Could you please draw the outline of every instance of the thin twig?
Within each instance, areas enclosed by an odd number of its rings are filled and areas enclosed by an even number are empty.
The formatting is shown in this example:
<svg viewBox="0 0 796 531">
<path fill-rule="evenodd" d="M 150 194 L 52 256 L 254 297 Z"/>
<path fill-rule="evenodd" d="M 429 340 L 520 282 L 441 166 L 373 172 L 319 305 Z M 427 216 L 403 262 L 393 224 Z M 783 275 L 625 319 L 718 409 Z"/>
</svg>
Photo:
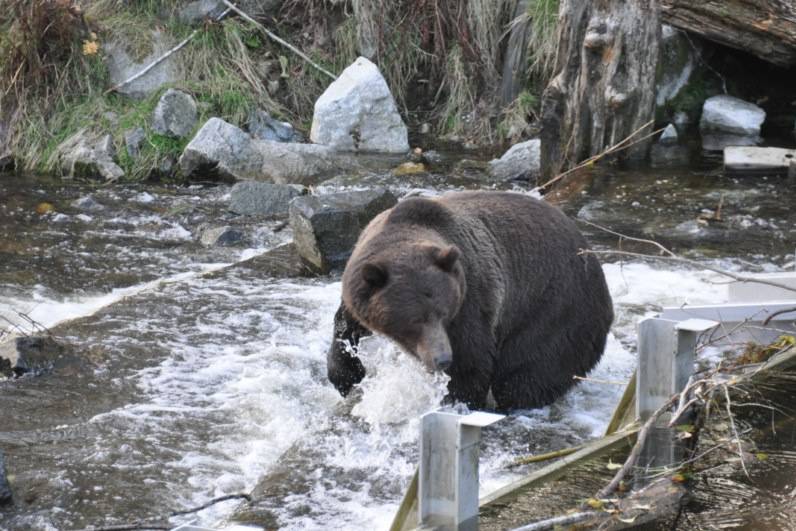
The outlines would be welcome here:
<svg viewBox="0 0 796 531">
<path fill-rule="evenodd" d="M 105 95 L 118 90 L 122 87 L 138 79 L 189 43 L 199 31 L 199 29 L 194 29 L 192 33 L 177 45 L 169 50 L 149 64 L 136 74 L 112 87 L 108 89 L 104 92 Z M 214 19 L 217 22 L 224 18 L 231 10 L 228 8 Z"/>
<path fill-rule="evenodd" d="M 173 529 L 174 526 L 159 524 L 148 524 L 144 522 L 133 522 L 135 523 L 104 526 L 97 527 L 93 526 L 84 529 L 81 531 L 128 531 L 151 530 L 156 530 L 156 531 Z"/>
<path fill-rule="evenodd" d="M 585 377 L 576 375 L 572 378 L 576 380 L 601 384 L 626 386 L 628 382 L 624 381 L 616 381 Z"/>
<path fill-rule="evenodd" d="M 670 256 L 677 256 L 675 253 L 658 242 L 654 240 L 634 237 L 615 231 L 609 228 L 584 219 L 576 218 L 576 221 L 598 229 L 602 231 L 616 236 L 623 240 L 633 241 L 647 244 L 655 246 L 664 254 Z"/>
<path fill-rule="evenodd" d="M 658 260 L 681 263 L 713 272 L 730 278 L 738 282 L 763 284 L 775 287 L 796 293 L 796 288 L 783 284 L 763 279 L 739 275 L 702 263 L 679 256 L 659 256 L 640 253 L 622 251 L 604 250 L 605 251 L 596 250 L 582 249 L 579 254 L 610 255 L 623 256 L 641 259 L 647 259 Z"/>
<path fill-rule="evenodd" d="M 789 308 L 780 310 L 771 314 L 764 320 L 762 324 L 765 326 L 775 317 L 779 315 L 788 313 L 792 312 L 796 312 L 796 307 L 792 307 L 794 308 Z"/>
<path fill-rule="evenodd" d="M 170 514 L 171 517 L 195 513 L 213 505 L 221 502 L 233 499 L 244 499 L 247 501 L 251 501 L 251 496 L 244 493 L 240 493 L 236 494 L 230 494 L 215 498 L 200 506 L 190 509 L 179 511 L 175 511 Z"/>
<path fill-rule="evenodd" d="M 107 526 L 91 526 L 81 531 L 125 531 L 148 530 L 169 530 L 175 526 L 160 524 L 155 522 L 166 520 L 166 517 L 155 517 L 148 520 L 151 524 L 144 520 L 140 520 L 132 523 L 111 525 Z M 195 513 L 221 502 L 233 499 L 244 499 L 251 502 L 251 496 L 242 492 L 237 494 L 230 494 L 215 498 L 200 506 L 193 508 L 170 513 L 169 517 L 180 516 Z"/>
<path fill-rule="evenodd" d="M 629 455 L 621 469 L 618 470 L 611 482 L 598 492 L 594 498 L 601 499 L 606 498 L 616 490 L 621 482 L 635 466 L 640 455 L 646 439 L 651 429 L 660 416 L 670 409 L 679 399 L 679 395 L 674 395 L 663 404 L 649 417 L 640 430 L 635 443 Z M 703 383 L 706 380 L 699 380 L 685 387 L 683 392 L 687 394 L 690 390 Z"/>
<path fill-rule="evenodd" d="M 642 131 L 653 124 L 655 120 L 650 120 L 632 133 L 627 137 L 618 143 L 608 148 L 600 153 L 589 158 L 570 169 L 560 174 L 541 185 L 536 189 L 543 190 L 567 176 L 602 159 L 608 155 L 621 151 L 647 139 L 663 131 L 666 128 L 661 128 L 631 142 L 630 141 Z"/>
<path fill-rule="evenodd" d="M 288 42 L 274 34 L 261 24 L 248 15 L 228 0 L 222 0 L 227 7 L 249 22 L 253 24 L 263 31 L 268 37 L 292 51 L 315 68 L 330 77 L 331 79 L 336 80 L 336 76 L 313 61 L 305 54 Z"/>
<path fill-rule="evenodd" d="M 731 427 L 737 443 L 738 447 L 740 461 L 744 472 L 748 479 L 750 476 L 745 463 L 743 449 L 740 437 L 735 424 L 731 409 L 731 400 L 729 394 L 728 387 L 725 383 L 722 387 L 723 387 L 726 402 L 725 404 Z"/>
</svg>

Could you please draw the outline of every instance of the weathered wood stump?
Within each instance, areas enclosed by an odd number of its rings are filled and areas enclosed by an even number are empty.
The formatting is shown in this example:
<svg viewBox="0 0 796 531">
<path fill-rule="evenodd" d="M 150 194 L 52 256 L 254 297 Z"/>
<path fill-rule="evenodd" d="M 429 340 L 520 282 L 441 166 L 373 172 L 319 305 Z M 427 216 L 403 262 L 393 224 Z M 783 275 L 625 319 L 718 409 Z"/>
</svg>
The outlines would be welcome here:
<svg viewBox="0 0 796 531">
<path fill-rule="evenodd" d="M 542 176 L 544 181 L 621 141 L 652 119 L 654 113 L 656 71 L 661 33 L 659 0 L 601 0 L 593 2 L 578 0 L 560 0 L 558 50 L 554 67 L 555 76 L 544 92 L 542 107 Z M 646 155 L 648 142 L 642 142 L 622 152 L 622 156 L 638 158 Z"/>
<path fill-rule="evenodd" d="M 661 0 L 661 16 L 663 21 L 673 26 L 699 35 L 707 39 L 730 47 L 748 52 L 768 62 L 785 67 L 796 66 L 796 2 L 792 0 Z"/>
</svg>

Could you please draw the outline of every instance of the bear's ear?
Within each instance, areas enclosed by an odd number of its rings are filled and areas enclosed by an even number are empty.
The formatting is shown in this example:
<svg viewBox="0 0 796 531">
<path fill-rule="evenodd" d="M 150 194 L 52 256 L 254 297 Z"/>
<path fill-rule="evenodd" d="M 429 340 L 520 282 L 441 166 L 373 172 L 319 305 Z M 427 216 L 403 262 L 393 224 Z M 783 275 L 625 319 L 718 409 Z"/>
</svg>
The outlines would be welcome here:
<svg viewBox="0 0 796 531">
<path fill-rule="evenodd" d="M 387 284 L 388 274 L 385 268 L 374 263 L 368 262 L 363 265 L 362 270 L 362 276 L 366 283 L 373 288 L 380 288 Z"/>
<path fill-rule="evenodd" d="M 436 264 L 444 271 L 451 272 L 453 269 L 460 256 L 460 250 L 455 245 L 451 245 L 444 248 L 440 248 L 438 247 L 434 249 L 434 259 Z"/>
</svg>

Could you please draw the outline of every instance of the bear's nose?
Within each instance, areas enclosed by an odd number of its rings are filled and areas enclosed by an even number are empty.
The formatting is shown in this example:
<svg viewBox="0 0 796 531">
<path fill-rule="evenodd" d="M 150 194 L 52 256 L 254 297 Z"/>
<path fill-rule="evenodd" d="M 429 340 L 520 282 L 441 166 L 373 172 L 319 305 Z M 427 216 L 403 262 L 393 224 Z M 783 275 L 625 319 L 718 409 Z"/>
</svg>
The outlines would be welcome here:
<svg viewBox="0 0 796 531">
<path fill-rule="evenodd" d="M 437 370 L 441 371 L 445 371 L 451 366 L 452 360 L 449 355 L 442 355 L 434 358 L 434 363 Z"/>
</svg>

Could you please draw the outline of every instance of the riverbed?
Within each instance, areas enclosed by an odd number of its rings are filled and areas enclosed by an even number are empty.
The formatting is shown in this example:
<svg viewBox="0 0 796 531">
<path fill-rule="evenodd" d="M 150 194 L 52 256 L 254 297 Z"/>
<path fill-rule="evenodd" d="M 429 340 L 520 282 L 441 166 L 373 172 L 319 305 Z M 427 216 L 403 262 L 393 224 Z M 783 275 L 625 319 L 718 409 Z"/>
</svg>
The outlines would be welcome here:
<svg viewBox="0 0 796 531">
<path fill-rule="evenodd" d="M 14 507 L 0 510 L 0 529 L 70 529 L 132 522 L 199 505 L 217 496 L 259 489 L 268 529 L 386 529 L 416 468 L 419 415 L 437 406 L 445 392 L 445 377 L 431 375 L 384 339 L 374 337 L 363 342 L 363 359 L 369 374 L 349 400 L 341 398 L 325 378 L 325 353 L 331 340 L 332 318 L 340 297 L 339 276 L 274 280 L 246 261 L 292 239 L 279 222 L 244 221 L 226 212 L 228 185 L 98 187 L 31 177 L 0 177 L 0 327 L 31 329 L 23 314 L 72 347 L 75 356 L 51 372 L 0 382 L 0 439 L 15 495 Z M 560 207 L 578 220 L 595 250 L 617 249 L 619 239 L 592 224 L 637 237 L 655 239 L 693 260 L 739 273 L 794 269 L 796 186 L 774 177 L 729 178 L 709 163 L 687 168 L 595 169 L 570 190 Z M 601 256 L 617 314 L 603 359 L 587 380 L 548 408 L 516 412 L 484 434 L 481 465 L 482 495 L 510 482 L 520 472 L 506 467 L 518 456 L 571 446 L 600 436 L 635 366 L 635 323 L 661 306 L 725 301 L 726 286 L 717 274 L 676 264 Z M 434 194 L 450 188 L 480 188 L 478 179 L 448 180 L 440 176 L 414 182 L 386 173 L 357 181 L 339 180 L 318 189 L 327 191 L 386 184 L 397 192 Z M 202 247 L 195 239 L 203 223 L 235 223 L 245 228 L 246 242 L 238 247 Z M 233 525 L 239 501 L 228 501 L 169 523 L 195 522 L 210 526 Z"/>
</svg>

